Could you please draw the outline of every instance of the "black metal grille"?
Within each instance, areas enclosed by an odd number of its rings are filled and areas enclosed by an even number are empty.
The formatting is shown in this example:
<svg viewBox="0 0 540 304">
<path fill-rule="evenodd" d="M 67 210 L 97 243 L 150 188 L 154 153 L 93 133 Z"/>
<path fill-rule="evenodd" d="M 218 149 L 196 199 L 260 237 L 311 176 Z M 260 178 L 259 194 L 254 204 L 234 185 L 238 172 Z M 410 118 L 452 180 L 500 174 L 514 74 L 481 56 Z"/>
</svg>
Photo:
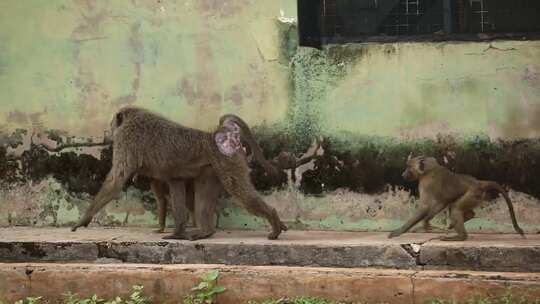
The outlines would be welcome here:
<svg viewBox="0 0 540 304">
<path fill-rule="evenodd" d="M 535 32 L 540 31 L 540 1 L 534 0 L 457 0 L 453 14 L 456 24 L 455 31 L 461 33 L 516 32 Z"/>
<path fill-rule="evenodd" d="M 438 34 L 437 35 L 488 33 L 540 33 L 540 0 L 298 0 L 298 7 L 300 40 L 312 45 L 321 43 L 362 41 L 368 37 L 381 36 L 410 36 Z"/>
<path fill-rule="evenodd" d="M 378 33 L 383 33 L 387 35 L 405 35 L 428 34 L 444 30 L 443 29 L 444 25 L 443 6 L 443 2 L 439 0 L 400 0 L 399 2 L 386 17 L 381 25 L 378 29 Z"/>
</svg>

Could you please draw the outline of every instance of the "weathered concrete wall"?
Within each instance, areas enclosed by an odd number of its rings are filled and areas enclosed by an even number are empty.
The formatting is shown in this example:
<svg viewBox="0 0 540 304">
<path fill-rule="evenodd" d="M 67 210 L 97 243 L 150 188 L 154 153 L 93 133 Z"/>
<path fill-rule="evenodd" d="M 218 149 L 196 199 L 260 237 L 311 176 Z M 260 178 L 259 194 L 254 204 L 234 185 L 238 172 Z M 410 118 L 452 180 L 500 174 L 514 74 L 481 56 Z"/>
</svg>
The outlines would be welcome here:
<svg viewBox="0 0 540 304">
<path fill-rule="evenodd" d="M 111 148 L 91 147 L 53 150 L 71 142 L 102 141 L 112 112 L 125 104 L 144 106 L 189 126 L 210 129 L 222 113 L 235 112 L 253 125 L 268 158 L 286 150 L 302 155 L 316 137 L 325 137 L 315 161 L 296 169 L 297 183 L 284 179 L 278 183 L 267 180 L 255 165 L 252 176 L 257 187 L 293 228 L 308 229 L 386 230 L 395 228 L 414 211 L 416 204 L 414 185 L 400 179 L 406 156 L 411 152 L 434 155 L 453 170 L 499 181 L 511 188 L 520 223 L 530 232 L 536 232 L 540 209 L 540 184 L 536 178 L 540 168 L 540 120 L 540 41 L 509 41 L 465 43 L 407 43 L 330 46 L 322 50 L 296 47 L 296 26 L 288 19 L 296 15 L 295 1 L 204 0 L 168 1 L 40 1 L 30 3 L 12 0 L 0 2 L 0 156 L 1 204 L 0 225 L 64 225 L 75 221 L 96 193 L 110 165 Z M 96 218 L 99 224 L 154 225 L 154 199 L 144 182 L 126 189 L 126 193 Z M 505 205 L 498 200 L 487 204 L 468 225 L 472 231 L 512 231 Z M 219 217 L 220 226 L 258 228 L 264 223 L 227 203 Z M 445 223 L 444 214 L 436 222 Z"/>
<path fill-rule="evenodd" d="M 185 265 L 117 264 L 104 265 L 88 264 L 47 264 L 0 263 L 0 275 L 6 280 L 0 287 L 0 300 L 12 302 L 28 296 L 42 296 L 44 300 L 55 302 L 63 301 L 66 291 L 77 294 L 85 298 L 96 294 L 101 298 L 109 299 L 119 296 L 127 298 L 133 285 L 144 285 L 143 295 L 158 303 L 178 303 L 183 296 L 190 294 L 190 289 L 200 282 L 202 276 L 211 270 L 217 269 L 221 272 L 216 284 L 226 287 L 226 292 L 218 294 L 216 301 L 225 304 L 247 303 L 254 300 L 262 301 L 272 299 L 290 298 L 311 296 L 349 303 L 378 303 L 403 304 L 424 303 L 435 299 L 464 302 L 477 299 L 493 299 L 507 296 L 508 302 L 524 300 L 528 303 L 537 303 L 540 295 L 539 273 L 520 273 L 420 271 L 369 269 L 343 269 L 308 267 L 197 265 L 189 264 Z"/>
</svg>

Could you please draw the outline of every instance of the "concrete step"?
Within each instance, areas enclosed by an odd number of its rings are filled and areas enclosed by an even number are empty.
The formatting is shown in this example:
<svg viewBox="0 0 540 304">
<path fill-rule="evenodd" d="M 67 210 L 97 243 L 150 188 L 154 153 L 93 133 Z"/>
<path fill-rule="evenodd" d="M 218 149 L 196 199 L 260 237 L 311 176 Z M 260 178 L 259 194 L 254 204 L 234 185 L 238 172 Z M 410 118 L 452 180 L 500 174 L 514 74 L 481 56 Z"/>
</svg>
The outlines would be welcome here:
<svg viewBox="0 0 540 304">
<path fill-rule="evenodd" d="M 187 264 L 266 265 L 339 267 L 374 267 L 423 270 L 428 269 L 446 269 L 525 272 L 540 272 L 540 235 L 529 235 L 525 240 L 516 235 L 475 234 L 464 242 L 443 242 L 435 239 L 441 235 L 421 233 L 410 233 L 394 239 L 387 239 L 386 233 L 289 231 L 281 235 L 279 240 L 266 240 L 266 231 L 221 231 L 209 239 L 191 242 L 162 240 L 163 234 L 152 233 L 151 229 L 130 228 L 114 229 L 97 228 L 81 229 L 73 233 L 67 228 L 16 228 L 0 228 L 0 262 L 63 262 L 126 263 Z"/>
<path fill-rule="evenodd" d="M 525 298 L 529 304 L 540 298 L 540 273 L 509 273 L 446 271 L 426 271 L 379 269 L 319 268 L 311 267 L 258 266 L 192 265 L 118 264 L 52 264 L 0 263 L 0 301 L 12 302 L 27 296 L 41 296 L 53 303 L 61 298 L 68 292 L 77 293 L 85 298 L 97 293 L 101 298 L 110 299 L 116 296 L 128 297 L 133 285 L 143 285 L 145 295 L 152 297 L 153 303 L 180 303 L 183 296 L 189 293 L 189 289 L 197 284 L 200 276 L 212 269 L 220 269 L 217 284 L 226 287 L 226 291 L 218 296 L 217 304 L 236 304 L 245 303 L 249 300 L 278 299 L 284 297 L 314 296 L 351 303 L 379 303 L 402 304 L 424 303 L 431 299 L 440 299 L 464 301 L 474 297 L 499 297 L 510 292 L 515 298 Z"/>
</svg>

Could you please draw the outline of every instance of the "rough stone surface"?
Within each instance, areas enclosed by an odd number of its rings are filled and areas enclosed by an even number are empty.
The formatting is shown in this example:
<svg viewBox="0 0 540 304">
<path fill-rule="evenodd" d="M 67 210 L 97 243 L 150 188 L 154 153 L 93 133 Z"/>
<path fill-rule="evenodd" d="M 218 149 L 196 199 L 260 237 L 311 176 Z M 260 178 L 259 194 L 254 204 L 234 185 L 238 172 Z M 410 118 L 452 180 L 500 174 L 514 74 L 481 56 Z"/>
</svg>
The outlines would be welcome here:
<svg viewBox="0 0 540 304">
<path fill-rule="evenodd" d="M 415 274 L 414 279 L 414 290 L 415 298 L 427 300 L 434 297 L 451 300 L 462 301 L 470 299 L 471 296 L 484 297 L 500 297 L 510 294 L 517 298 L 522 298 L 529 301 L 525 303 L 533 303 L 540 298 L 540 273 L 512 273 L 482 272 L 452 272 L 430 271 L 422 271 Z"/>
<path fill-rule="evenodd" d="M 402 304 L 425 303 L 428 299 L 436 298 L 463 301 L 475 296 L 481 297 L 498 296 L 509 290 L 531 301 L 540 297 L 540 277 L 538 273 L 502 273 L 443 271 L 421 271 L 365 268 L 359 269 L 319 267 L 197 265 L 190 264 L 178 265 L 130 264 L 123 263 L 102 265 L 69 263 L 71 264 L 45 263 L 34 264 L 22 263 L 0 264 L 0 301 L 12 302 L 27 296 L 40 296 L 52 302 L 59 300 L 67 292 L 78 293 L 82 298 L 97 294 L 102 298 L 109 299 L 115 296 L 128 297 L 133 285 L 138 284 L 143 285 L 145 295 L 151 298 L 154 303 L 179 303 L 182 297 L 190 292 L 190 288 L 198 284 L 201 276 L 211 269 L 220 269 L 220 275 L 217 284 L 225 287 L 226 291 L 218 296 L 218 304 L 232 304 L 245 303 L 249 300 L 275 299 L 287 297 L 316 296 L 353 303 L 379 303 Z"/>
<path fill-rule="evenodd" d="M 263 300 L 271 298 L 276 298 L 300 296 L 307 296 L 320 297 L 356 303 L 360 302 L 365 303 L 412 303 L 411 271 L 378 270 L 342 269 L 287 267 L 255 267 L 251 268 L 236 268 L 232 271 L 223 272 L 219 283 L 230 288 L 227 292 L 220 296 L 219 300 L 228 303 L 245 303 L 249 300 Z M 245 288 L 237 288 L 241 286 L 249 285 Z"/>
<path fill-rule="evenodd" d="M 131 263 L 186 264 L 267 265 L 341 267 L 380 267 L 406 269 L 450 269 L 527 272 L 540 270 L 540 235 L 529 235 L 526 240 L 513 235 L 472 235 L 469 241 L 461 242 L 444 242 L 435 240 L 436 234 L 412 233 L 393 239 L 387 239 L 386 233 L 366 233 L 299 231 L 288 231 L 275 241 L 266 240 L 266 231 L 220 231 L 212 238 L 193 242 L 162 240 L 163 234 L 152 233 L 150 229 L 133 228 L 125 229 L 107 229 L 99 228 L 83 229 L 73 232 L 66 228 L 0 228 L 0 262 L 65 261 L 78 261 L 98 263 L 109 263 L 120 262 Z"/>
<path fill-rule="evenodd" d="M 540 239 L 536 236 L 527 236 L 527 239 L 522 239 L 515 235 L 477 235 L 471 237 L 469 241 L 452 243 L 439 241 L 431 241 L 423 245 L 420 251 L 419 259 L 419 263 L 433 268 L 454 269 L 486 270 L 509 271 L 540 271 Z"/>
</svg>

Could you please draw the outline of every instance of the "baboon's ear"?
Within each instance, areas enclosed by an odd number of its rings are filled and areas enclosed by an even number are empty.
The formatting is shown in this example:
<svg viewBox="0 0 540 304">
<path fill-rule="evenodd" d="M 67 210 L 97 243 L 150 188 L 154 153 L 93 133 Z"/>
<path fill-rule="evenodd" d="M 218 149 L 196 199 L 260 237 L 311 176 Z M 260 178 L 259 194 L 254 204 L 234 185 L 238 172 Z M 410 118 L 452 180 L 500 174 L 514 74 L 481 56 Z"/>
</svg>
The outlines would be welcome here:
<svg viewBox="0 0 540 304">
<path fill-rule="evenodd" d="M 225 121 L 220 129 L 214 134 L 214 139 L 218 148 L 221 153 L 227 156 L 232 156 L 242 149 L 240 131 L 240 127 L 231 121 Z"/>
</svg>

